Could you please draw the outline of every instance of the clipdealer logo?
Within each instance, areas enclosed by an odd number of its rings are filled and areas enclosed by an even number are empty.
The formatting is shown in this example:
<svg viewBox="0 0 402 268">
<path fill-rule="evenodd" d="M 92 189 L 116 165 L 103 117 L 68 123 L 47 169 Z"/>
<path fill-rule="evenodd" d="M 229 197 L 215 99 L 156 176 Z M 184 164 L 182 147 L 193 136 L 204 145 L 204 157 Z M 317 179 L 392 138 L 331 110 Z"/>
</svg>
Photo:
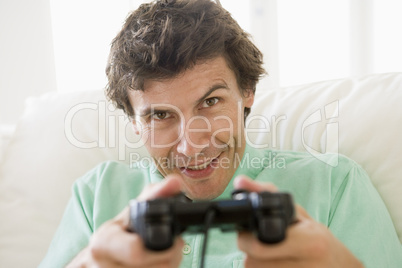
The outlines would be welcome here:
<svg viewBox="0 0 402 268">
<path fill-rule="evenodd" d="M 135 141 L 129 138 L 135 134 L 127 135 L 127 127 L 129 133 L 133 132 L 132 123 L 125 114 L 115 114 L 116 108 L 112 105 L 103 100 L 96 103 L 90 102 L 80 103 L 72 107 L 66 114 L 64 124 L 64 130 L 66 138 L 72 145 L 82 149 L 101 148 L 118 148 L 118 160 L 124 161 L 127 156 L 127 149 L 139 149 L 143 147 L 144 143 L 141 136 L 137 136 Z M 319 160 L 333 167 L 338 166 L 339 140 L 339 101 L 337 100 L 326 105 L 310 114 L 303 122 L 301 128 L 301 143 L 304 149 L 310 154 Z M 287 121 L 287 115 L 273 116 L 269 119 L 262 115 L 250 115 L 247 119 L 244 130 L 244 136 L 248 144 L 255 148 L 276 148 L 279 140 L 285 138 L 278 133 L 278 127 L 282 121 Z M 80 130 L 72 127 L 76 116 L 78 121 L 83 118 L 91 120 L 97 118 L 97 128 L 90 133 L 97 133 L 97 137 L 89 135 L 84 137 L 80 136 Z M 325 123 L 325 141 L 321 139 L 321 150 L 315 150 L 308 140 L 309 135 L 305 135 L 309 127 L 321 126 Z M 228 132 L 232 137 L 237 130 L 239 138 L 241 129 L 236 129 L 231 121 L 231 118 L 223 118 L 223 115 L 213 119 L 228 124 L 227 128 L 219 129 L 212 133 L 212 141 L 214 141 L 214 136 L 224 131 Z M 206 124 L 205 128 L 199 129 L 192 129 L 188 127 L 191 132 L 211 132 L 211 123 L 205 118 L 197 117 L 185 123 L 190 124 L 195 120 L 202 120 Z M 263 140 L 262 143 L 255 143 L 249 136 L 257 135 L 261 137 L 263 133 L 270 141 Z M 155 141 L 155 137 L 151 136 L 151 145 L 157 148 L 163 148 L 174 145 L 170 143 L 158 145 Z M 187 132 L 183 130 L 173 143 L 184 137 L 189 142 L 191 142 Z M 242 120 L 240 103 L 237 108 L 239 115 L 237 119 Z M 253 123 L 257 123 L 261 126 L 257 128 L 252 127 Z M 183 117 L 177 107 L 174 107 L 180 116 Z M 241 126 L 241 120 L 236 124 Z M 198 145 L 190 143 L 193 147 Z M 332 157 L 327 157 L 330 152 Z M 86 117 L 89 112 L 91 115 Z M 219 146 L 214 143 L 213 146 Z"/>
<path fill-rule="evenodd" d="M 323 109 L 319 109 L 314 112 L 304 121 L 302 125 L 301 136 L 302 144 L 306 151 L 319 160 L 335 168 L 338 164 L 339 148 L 339 102 L 338 100 L 325 105 Z M 321 124 L 325 123 L 326 127 L 325 132 L 325 147 L 322 152 L 315 149 L 308 145 L 306 141 L 306 137 L 305 133 L 307 128 L 316 124 Z M 330 152 L 333 157 L 327 157 Z"/>
</svg>

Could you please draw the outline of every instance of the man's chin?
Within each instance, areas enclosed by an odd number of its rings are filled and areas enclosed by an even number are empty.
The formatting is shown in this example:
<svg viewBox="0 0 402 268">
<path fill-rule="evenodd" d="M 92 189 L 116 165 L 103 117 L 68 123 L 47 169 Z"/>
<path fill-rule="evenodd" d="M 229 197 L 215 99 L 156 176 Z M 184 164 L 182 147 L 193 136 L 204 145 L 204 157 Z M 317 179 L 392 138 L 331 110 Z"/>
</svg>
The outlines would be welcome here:
<svg viewBox="0 0 402 268">
<path fill-rule="evenodd" d="M 208 184 L 208 181 L 203 181 L 205 182 L 201 182 L 196 185 L 185 185 L 184 189 L 183 189 L 187 197 L 193 200 L 211 200 L 216 198 L 220 196 L 224 191 L 226 187 L 222 185 L 221 186 Z"/>
<path fill-rule="evenodd" d="M 187 197 L 191 199 L 192 200 L 196 201 L 211 200 L 216 198 L 222 194 L 223 193 L 209 193 L 205 194 L 201 193 L 193 194 L 189 193 L 185 193 Z"/>
</svg>

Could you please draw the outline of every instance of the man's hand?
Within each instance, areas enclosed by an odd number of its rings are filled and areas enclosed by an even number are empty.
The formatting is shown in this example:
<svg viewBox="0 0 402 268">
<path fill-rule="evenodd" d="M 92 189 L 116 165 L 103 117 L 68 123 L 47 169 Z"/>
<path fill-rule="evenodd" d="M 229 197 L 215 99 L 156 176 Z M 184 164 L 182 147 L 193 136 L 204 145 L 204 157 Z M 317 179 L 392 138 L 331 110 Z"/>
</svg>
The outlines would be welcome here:
<svg viewBox="0 0 402 268">
<path fill-rule="evenodd" d="M 103 224 L 94 234 L 91 239 L 89 245 L 66 267 L 144 267 L 148 268 L 155 267 L 178 267 L 181 261 L 184 243 L 181 238 L 177 238 L 172 248 L 161 252 L 153 252 L 145 248 L 142 240 L 138 234 L 127 232 L 127 228 L 129 219 L 129 210 L 128 207 L 113 219 Z M 137 200 L 146 200 L 161 197 L 168 197 L 180 193 L 180 182 L 177 176 L 168 176 L 160 183 L 146 187 L 139 196 Z"/>
<path fill-rule="evenodd" d="M 246 232 L 239 233 L 238 242 L 239 249 L 246 253 L 245 266 L 254 268 L 265 267 L 276 267 L 280 268 L 303 267 L 309 268 L 320 267 L 364 267 L 340 241 L 334 237 L 330 231 L 323 225 L 313 220 L 301 206 L 296 206 L 296 214 L 297 222 L 288 227 L 286 239 L 278 244 L 270 245 L 261 243 L 253 234 Z M 244 189 L 253 192 L 269 191 L 273 192 L 278 191 L 274 185 L 267 183 L 257 183 L 243 176 L 239 176 L 234 183 L 236 189 Z"/>
</svg>

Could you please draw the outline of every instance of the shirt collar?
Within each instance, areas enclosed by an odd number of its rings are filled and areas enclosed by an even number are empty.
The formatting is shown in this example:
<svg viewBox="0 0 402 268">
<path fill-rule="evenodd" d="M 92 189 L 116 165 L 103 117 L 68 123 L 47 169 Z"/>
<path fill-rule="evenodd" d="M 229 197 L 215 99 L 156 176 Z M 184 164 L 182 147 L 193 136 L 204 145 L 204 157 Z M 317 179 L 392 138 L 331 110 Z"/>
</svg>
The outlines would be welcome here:
<svg viewBox="0 0 402 268">
<path fill-rule="evenodd" d="M 231 199 L 231 194 L 234 190 L 234 186 L 233 183 L 235 178 L 240 175 L 245 175 L 254 180 L 260 172 L 264 169 L 264 165 L 263 161 L 264 159 L 264 155 L 263 151 L 255 148 L 248 144 L 247 144 L 243 155 L 239 165 L 234 174 L 232 178 L 222 194 L 215 199 L 216 200 L 227 199 Z"/>
</svg>

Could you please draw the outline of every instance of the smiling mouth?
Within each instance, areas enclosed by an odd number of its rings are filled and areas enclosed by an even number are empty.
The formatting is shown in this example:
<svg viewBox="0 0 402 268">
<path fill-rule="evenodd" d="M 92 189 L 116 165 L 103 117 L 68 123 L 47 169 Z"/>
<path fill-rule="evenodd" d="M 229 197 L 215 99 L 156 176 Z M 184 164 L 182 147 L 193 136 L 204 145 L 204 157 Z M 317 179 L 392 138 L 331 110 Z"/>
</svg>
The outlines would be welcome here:
<svg viewBox="0 0 402 268">
<path fill-rule="evenodd" d="M 206 175 L 211 172 L 216 168 L 217 168 L 219 163 L 219 159 L 222 154 L 222 151 L 219 155 L 213 158 L 210 158 L 204 162 L 197 165 L 189 165 L 178 167 L 180 171 L 184 174 L 188 175 L 191 177 L 195 176 L 197 177 L 199 176 Z"/>
<path fill-rule="evenodd" d="M 191 170 L 202 170 L 206 168 L 211 165 L 212 167 L 216 162 L 217 164 L 219 155 L 218 157 L 210 159 L 210 160 L 203 163 L 199 165 L 198 165 L 183 167 L 179 168 L 182 170 L 186 169 Z"/>
</svg>

